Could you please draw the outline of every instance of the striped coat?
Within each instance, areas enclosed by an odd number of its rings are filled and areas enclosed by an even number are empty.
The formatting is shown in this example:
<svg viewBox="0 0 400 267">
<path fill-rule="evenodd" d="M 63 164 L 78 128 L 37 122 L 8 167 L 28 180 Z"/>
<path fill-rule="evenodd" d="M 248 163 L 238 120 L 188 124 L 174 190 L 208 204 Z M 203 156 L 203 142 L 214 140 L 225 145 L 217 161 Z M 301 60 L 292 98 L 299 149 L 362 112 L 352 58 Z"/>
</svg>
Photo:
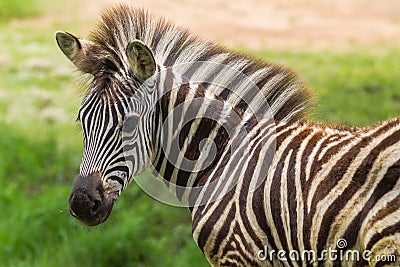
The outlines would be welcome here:
<svg viewBox="0 0 400 267">
<path fill-rule="evenodd" d="M 81 71 L 92 75 L 91 88 L 83 101 L 79 117 L 84 131 L 85 147 L 81 170 L 70 197 L 70 213 L 90 226 L 106 221 L 115 201 L 134 176 L 149 168 L 158 175 L 182 203 L 191 209 L 193 224 L 193 236 L 199 247 L 213 266 L 366 266 L 399 265 L 400 249 L 400 122 L 399 117 L 367 128 L 351 128 L 318 124 L 304 121 L 312 95 L 294 73 L 286 68 L 235 53 L 212 43 L 204 41 L 161 19 L 157 19 L 143 11 L 122 5 L 106 11 L 87 41 L 63 32 L 57 32 L 57 41 L 62 51 Z M 129 113 L 132 123 L 125 127 Z"/>
<path fill-rule="evenodd" d="M 374 259 L 386 258 L 383 255 L 399 255 L 400 203 L 400 119 L 394 119 L 366 128 L 338 128 L 310 123 L 277 124 L 277 149 L 270 168 L 262 185 L 252 195 L 247 192 L 253 176 L 252 160 L 248 160 L 242 167 L 246 174 L 243 181 L 229 194 L 219 202 L 207 208 L 200 207 L 194 211 L 194 236 L 199 245 L 215 265 L 255 266 L 260 265 L 270 266 L 267 260 L 272 259 L 272 265 L 304 266 L 307 259 L 318 259 L 320 264 L 337 264 L 341 266 L 364 266 L 369 264 L 362 257 L 362 251 L 370 250 L 371 267 L 375 265 Z M 341 248 L 361 252 L 358 261 L 344 255 L 341 262 L 338 252 L 324 261 L 322 251 L 330 248 L 338 250 L 338 240 L 345 240 L 346 246 Z M 283 258 L 289 261 L 277 261 L 277 253 L 261 257 L 264 261 L 254 258 L 254 252 L 266 246 L 271 251 L 298 251 L 300 256 L 292 255 L 297 261 L 290 263 L 288 254 Z M 317 255 L 307 257 L 301 258 L 303 251 L 315 251 Z M 260 151 L 255 149 L 250 157 L 258 159 Z M 397 266 L 398 262 L 386 262 Z M 335 254 L 338 261 L 333 261 Z"/>
</svg>

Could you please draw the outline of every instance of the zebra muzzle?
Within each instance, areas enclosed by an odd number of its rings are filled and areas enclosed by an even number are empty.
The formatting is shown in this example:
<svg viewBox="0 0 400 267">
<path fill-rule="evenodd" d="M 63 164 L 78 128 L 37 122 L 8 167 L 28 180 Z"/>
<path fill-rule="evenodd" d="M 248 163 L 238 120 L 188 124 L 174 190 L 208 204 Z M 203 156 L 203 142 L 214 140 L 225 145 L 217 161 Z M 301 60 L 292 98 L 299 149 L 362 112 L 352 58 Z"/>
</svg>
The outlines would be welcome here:
<svg viewBox="0 0 400 267">
<path fill-rule="evenodd" d="M 113 199 L 109 197 L 103 187 L 101 176 L 99 173 L 94 173 L 87 176 L 78 175 L 69 198 L 69 207 L 71 215 L 78 219 L 89 226 L 94 226 L 106 221 L 111 212 L 114 203 Z"/>
</svg>

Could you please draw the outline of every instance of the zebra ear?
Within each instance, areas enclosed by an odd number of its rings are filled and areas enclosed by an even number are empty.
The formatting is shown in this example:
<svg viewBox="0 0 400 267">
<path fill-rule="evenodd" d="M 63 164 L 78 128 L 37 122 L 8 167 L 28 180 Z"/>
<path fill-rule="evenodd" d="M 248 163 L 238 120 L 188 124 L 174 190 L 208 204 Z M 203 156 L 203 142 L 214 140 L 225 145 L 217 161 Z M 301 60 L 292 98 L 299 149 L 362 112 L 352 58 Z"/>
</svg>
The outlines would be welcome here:
<svg viewBox="0 0 400 267">
<path fill-rule="evenodd" d="M 149 48 L 142 42 L 138 40 L 133 40 L 127 47 L 126 53 L 130 65 L 132 70 L 137 78 L 142 82 L 146 81 L 149 78 L 155 73 L 156 68 L 156 64 L 154 59 L 153 54 Z"/>
<path fill-rule="evenodd" d="M 95 45 L 92 42 L 80 39 L 69 33 L 61 31 L 56 31 L 56 40 L 58 45 L 62 52 L 66 55 L 69 60 L 71 60 L 78 69 L 86 73 L 92 73 L 94 72 L 93 68 L 93 64 L 88 64 L 87 56 L 86 56 L 88 48 Z"/>
</svg>

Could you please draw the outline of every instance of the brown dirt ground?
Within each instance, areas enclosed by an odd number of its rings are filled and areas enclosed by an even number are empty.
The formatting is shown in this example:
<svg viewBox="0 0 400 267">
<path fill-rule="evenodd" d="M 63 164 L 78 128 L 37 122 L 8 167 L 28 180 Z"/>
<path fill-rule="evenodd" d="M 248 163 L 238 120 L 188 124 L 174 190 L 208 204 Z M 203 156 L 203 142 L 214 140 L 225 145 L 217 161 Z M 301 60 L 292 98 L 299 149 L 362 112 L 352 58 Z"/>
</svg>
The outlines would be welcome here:
<svg viewBox="0 0 400 267">
<path fill-rule="evenodd" d="M 394 0 L 283 0 L 188 0 L 137 0 L 133 1 L 123 1 L 134 6 L 143 7 L 158 15 L 163 16 L 179 25 L 187 27 L 193 32 L 204 38 L 209 39 L 228 46 L 242 46 L 254 49 L 265 47 L 276 49 L 337 49 L 381 44 L 395 46 L 400 45 L 400 0 Z M 78 19 L 87 22 L 93 26 L 95 21 L 103 9 L 121 1 L 117 0 L 89 0 L 76 2 L 73 8 L 79 11 L 73 15 Z M 66 15 L 63 19 L 66 24 L 71 17 Z"/>
</svg>

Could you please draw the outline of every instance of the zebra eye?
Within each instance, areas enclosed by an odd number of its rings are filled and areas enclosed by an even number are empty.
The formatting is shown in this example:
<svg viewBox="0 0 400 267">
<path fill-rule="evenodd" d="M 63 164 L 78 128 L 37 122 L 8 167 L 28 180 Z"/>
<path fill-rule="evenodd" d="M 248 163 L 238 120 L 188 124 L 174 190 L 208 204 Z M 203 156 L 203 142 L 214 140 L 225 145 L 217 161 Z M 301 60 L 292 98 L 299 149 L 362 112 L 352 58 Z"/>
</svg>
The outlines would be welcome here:
<svg viewBox="0 0 400 267">
<path fill-rule="evenodd" d="M 130 114 L 128 115 L 127 115 L 123 123 L 122 128 L 123 132 L 129 133 L 133 132 L 136 128 L 139 120 L 139 116 L 136 114 Z"/>
</svg>

